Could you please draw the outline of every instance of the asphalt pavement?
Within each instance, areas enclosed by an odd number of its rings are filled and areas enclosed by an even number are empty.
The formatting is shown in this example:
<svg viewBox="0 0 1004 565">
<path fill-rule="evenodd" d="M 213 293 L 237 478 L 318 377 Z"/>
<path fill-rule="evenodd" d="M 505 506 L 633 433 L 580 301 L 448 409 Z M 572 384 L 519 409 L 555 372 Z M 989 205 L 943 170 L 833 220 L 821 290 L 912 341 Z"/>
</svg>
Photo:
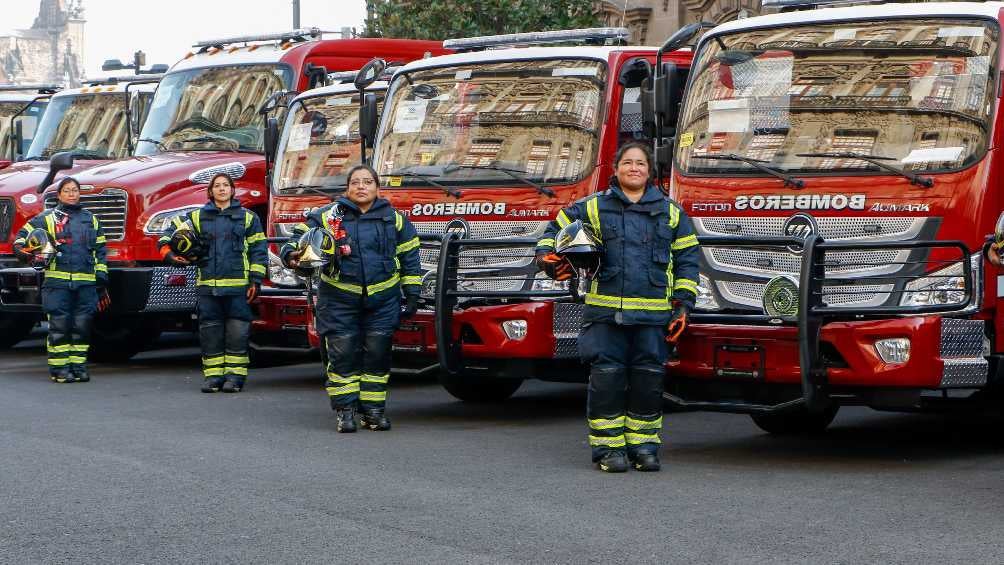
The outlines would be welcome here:
<svg viewBox="0 0 1004 565">
<path fill-rule="evenodd" d="M 169 341 L 125 364 L 92 366 L 93 382 L 59 385 L 49 382 L 39 341 L 0 353 L 0 563 L 37 563 L 875 563 L 1003 562 L 1004 427 L 1000 420 L 882 413 L 844 408 L 824 437 L 778 438 L 765 435 L 745 416 L 700 413 L 666 414 L 662 473 L 609 475 L 591 468 L 586 440 L 583 385 L 529 382 L 508 402 L 485 406 L 457 402 L 433 381 L 393 377 L 388 401 L 393 431 L 336 434 L 318 363 L 253 369 L 246 391 L 235 395 L 199 393 L 198 352 L 186 341 Z"/>
</svg>

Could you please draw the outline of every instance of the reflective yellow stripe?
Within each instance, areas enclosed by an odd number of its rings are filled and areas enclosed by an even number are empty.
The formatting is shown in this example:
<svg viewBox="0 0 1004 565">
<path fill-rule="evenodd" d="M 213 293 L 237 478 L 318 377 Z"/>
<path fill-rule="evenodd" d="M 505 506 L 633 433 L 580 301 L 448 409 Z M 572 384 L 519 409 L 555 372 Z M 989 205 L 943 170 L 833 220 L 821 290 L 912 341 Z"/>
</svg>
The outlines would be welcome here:
<svg viewBox="0 0 1004 565">
<path fill-rule="evenodd" d="M 422 277 L 415 275 L 407 275 L 402 277 L 401 276 L 401 281 L 402 285 L 422 285 Z"/>
<path fill-rule="evenodd" d="M 555 240 L 552 238 L 546 238 L 539 241 L 538 240 L 537 247 L 546 247 L 555 248 Z"/>
<path fill-rule="evenodd" d="M 361 382 L 382 384 L 386 384 L 389 379 L 389 374 L 380 375 L 364 374 L 360 378 Z"/>
<path fill-rule="evenodd" d="M 72 355 L 68 357 L 68 362 L 71 364 L 85 364 L 87 361 L 86 357 Z"/>
<path fill-rule="evenodd" d="M 47 345 L 47 351 L 50 353 L 65 353 L 71 351 L 72 345 Z"/>
<path fill-rule="evenodd" d="M 626 443 L 633 444 L 656 443 L 661 443 L 661 440 L 658 434 L 649 434 L 627 433 L 625 435 Z"/>
<path fill-rule="evenodd" d="M 398 274 L 394 274 L 391 278 L 385 281 L 368 286 L 367 289 L 368 294 L 375 294 L 379 292 L 393 287 L 397 285 L 400 281 L 400 277 Z"/>
<path fill-rule="evenodd" d="M 193 225 L 197 234 L 201 234 L 200 217 L 200 210 L 196 210 L 192 212 L 192 219 Z"/>
<path fill-rule="evenodd" d="M 674 241 L 671 246 L 672 250 L 680 250 L 688 248 L 694 246 L 698 244 L 697 235 L 692 234 L 681 238 Z"/>
<path fill-rule="evenodd" d="M 262 233 L 258 233 L 253 235 L 246 238 L 247 244 L 253 244 L 257 242 L 266 240 L 266 236 Z"/>
<path fill-rule="evenodd" d="M 174 225 L 176 229 L 177 229 L 181 228 L 184 224 L 183 220 L 181 219 L 183 215 L 174 215 L 176 216 L 172 216 L 171 221 Z"/>
<path fill-rule="evenodd" d="M 398 245 L 396 249 L 396 254 L 400 255 L 401 254 L 416 248 L 420 247 L 420 240 L 417 236 L 412 239 Z"/>
<path fill-rule="evenodd" d="M 556 220 L 559 226 L 559 227 L 563 228 L 572 222 L 569 216 L 562 209 L 558 214 Z"/>
<path fill-rule="evenodd" d="M 326 390 L 329 396 L 334 396 L 350 394 L 357 393 L 359 392 L 359 384 L 357 383 L 347 385 L 338 387 L 326 387 Z"/>
<path fill-rule="evenodd" d="M 95 264 L 95 271 L 103 272 L 107 273 L 108 271 L 107 265 L 102 263 L 99 263 Z"/>
<path fill-rule="evenodd" d="M 81 352 L 85 353 L 89 351 L 89 344 L 73 344 L 69 346 L 70 351 L 77 352 Z"/>
<path fill-rule="evenodd" d="M 361 391 L 359 397 L 361 401 L 382 401 L 386 400 L 387 393 L 383 391 Z"/>
<path fill-rule="evenodd" d="M 79 273 L 72 273 L 64 271 L 54 270 L 45 270 L 45 276 L 51 278 L 63 280 L 78 281 L 88 281 L 93 282 L 97 280 L 95 274 Z"/>
<path fill-rule="evenodd" d="M 245 210 L 245 227 L 246 229 L 250 227 L 251 226 L 253 221 L 253 217 L 251 212 L 247 210 Z"/>
<path fill-rule="evenodd" d="M 631 418 L 632 417 L 627 417 L 625 423 L 627 428 L 631 430 L 636 430 L 661 429 L 663 421 L 663 417 L 659 417 L 654 420 L 649 421 Z"/>
<path fill-rule="evenodd" d="M 698 295 L 698 283 L 689 279 L 679 278 L 673 286 L 674 291 L 677 290 L 686 290 Z"/>
<path fill-rule="evenodd" d="M 349 384 L 360 381 L 358 375 L 353 375 L 345 377 L 334 373 L 328 373 L 327 376 L 328 381 L 334 384 Z"/>
<path fill-rule="evenodd" d="M 207 368 L 203 370 L 204 377 L 224 376 L 224 368 Z"/>
<path fill-rule="evenodd" d="M 249 356 L 224 355 L 224 364 L 239 364 L 243 363 L 245 364 L 249 363 Z"/>
<path fill-rule="evenodd" d="M 98 244 L 105 244 L 106 242 L 106 236 L 97 236 L 95 242 Z"/>
<path fill-rule="evenodd" d="M 611 419 L 589 419 L 588 424 L 591 429 L 598 430 L 618 428 L 623 427 L 625 423 L 625 416 Z"/>
<path fill-rule="evenodd" d="M 629 310 L 667 311 L 673 308 L 665 298 L 654 299 L 650 298 L 624 298 L 613 296 L 597 294 L 591 292 L 586 294 L 586 298 L 585 303 L 588 305 Z"/>
<path fill-rule="evenodd" d="M 680 217 L 680 210 L 670 202 L 669 207 L 669 214 L 670 216 L 669 227 L 674 229 L 678 226 Z"/>
<path fill-rule="evenodd" d="M 593 228 L 598 238 L 602 241 L 602 233 L 598 205 L 598 196 L 594 196 L 589 200 L 587 202 L 587 214 L 589 218 L 589 221 Z"/>
<path fill-rule="evenodd" d="M 202 362 L 203 366 L 215 366 L 224 364 L 225 360 L 225 356 L 215 356 L 217 357 L 202 358 Z"/>
<path fill-rule="evenodd" d="M 267 271 L 265 266 L 257 264 L 254 264 L 250 265 L 250 271 L 256 273 L 264 275 Z"/>
<path fill-rule="evenodd" d="M 625 439 L 623 435 L 610 437 L 589 435 L 589 442 L 591 446 L 620 447 L 624 447 L 626 444 Z"/>
<path fill-rule="evenodd" d="M 70 363 L 67 358 L 48 358 L 48 365 L 53 366 L 64 366 Z"/>
<path fill-rule="evenodd" d="M 202 279 L 198 280 L 197 285 L 201 286 L 220 287 L 225 287 L 244 286 L 248 284 L 248 278 L 242 279 Z"/>
<path fill-rule="evenodd" d="M 403 217 L 399 212 L 395 211 L 395 221 L 396 229 L 397 231 L 401 231 L 403 227 Z"/>
<path fill-rule="evenodd" d="M 229 366 L 224 369 L 225 373 L 238 375 L 243 376 L 248 376 L 248 367 L 243 367 Z"/>
<path fill-rule="evenodd" d="M 301 231 L 305 232 L 309 230 L 309 226 L 305 223 L 300 223 L 293 227 L 294 232 L 295 231 Z"/>
<path fill-rule="evenodd" d="M 55 240 L 56 238 L 55 230 L 55 226 L 53 214 L 50 213 L 49 215 L 45 216 L 46 227 L 51 237 Z"/>
<path fill-rule="evenodd" d="M 349 283 L 341 282 L 336 278 L 321 274 L 321 280 L 341 290 L 358 294 L 362 294 L 363 289 L 361 286 Z M 372 295 L 396 286 L 402 280 L 398 274 L 394 274 L 391 278 L 379 283 L 372 284 L 366 287 L 367 294 Z"/>
</svg>

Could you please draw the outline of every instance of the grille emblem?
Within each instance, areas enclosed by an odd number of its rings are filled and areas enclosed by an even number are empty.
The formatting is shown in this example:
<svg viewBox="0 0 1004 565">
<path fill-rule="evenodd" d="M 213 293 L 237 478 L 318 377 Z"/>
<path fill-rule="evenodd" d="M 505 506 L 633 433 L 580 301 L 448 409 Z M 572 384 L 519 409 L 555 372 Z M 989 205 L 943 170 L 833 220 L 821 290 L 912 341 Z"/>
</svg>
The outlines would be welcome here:
<svg viewBox="0 0 1004 565">
<path fill-rule="evenodd" d="M 814 234 L 818 233 L 818 227 L 815 220 L 812 216 L 805 214 L 796 214 L 787 219 L 783 226 L 783 232 L 784 236 L 799 239 L 803 241 Z M 801 250 L 801 246 L 788 246 L 788 250 L 793 253 L 799 253 Z"/>
<path fill-rule="evenodd" d="M 448 222 L 444 230 L 445 233 L 457 233 L 459 239 L 465 239 L 469 236 L 470 230 L 470 225 L 464 218 L 454 218 Z"/>
</svg>

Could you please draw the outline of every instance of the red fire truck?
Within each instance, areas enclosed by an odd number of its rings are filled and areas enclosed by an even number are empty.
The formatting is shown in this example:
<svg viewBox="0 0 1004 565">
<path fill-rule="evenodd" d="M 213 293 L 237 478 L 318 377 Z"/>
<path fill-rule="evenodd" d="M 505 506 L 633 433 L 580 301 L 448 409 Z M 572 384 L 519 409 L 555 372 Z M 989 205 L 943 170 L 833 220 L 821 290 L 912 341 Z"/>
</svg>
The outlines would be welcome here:
<svg viewBox="0 0 1004 565">
<path fill-rule="evenodd" d="M 576 289 L 536 274 L 532 251 L 546 224 L 563 206 L 605 187 L 612 172 L 611 159 L 618 145 L 629 139 L 651 139 L 654 132 L 649 84 L 657 74 L 662 111 L 678 102 L 691 53 L 677 50 L 688 38 L 677 36 L 662 49 L 619 45 L 629 34 L 620 27 L 521 34 L 446 41 L 443 46 L 466 52 L 413 62 L 398 70 L 388 90 L 373 160 L 384 184 L 381 193 L 410 218 L 424 238 L 421 254 L 425 275 L 422 292 L 426 305 L 416 318 L 404 324 L 396 336 L 397 359 L 416 372 L 439 370 L 444 387 L 461 400 L 506 399 L 530 375 L 551 379 L 584 379 L 577 362 L 576 344 L 581 308 L 570 296 Z"/>
<path fill-rule="evenodd" d="M 998 397 L 1002 350 L 1000 282 L 997 271 L 984 262 L 982 250 L 1000 212 L 1001 165 L 995 157 L 1003 129 L 1000 108 L 1001 24 L 1004 4 L 952 2 L 863 6 L 790 12 L 736 21 L 716 27 L 701 39 L 680 116 L 671 192 L 692 216 L 703 246 L 699 308 L 671 366 L 667 399 L 679 407 L 751 414 L 757 425 L 773 434 L 824 430 L 841 405 L 863 405 L 882 410 L 939 409 Z"/>
<path fill-rule="evenodd" d="M 92 349 L 95 358 L 127 358 L 150 342 L 166 327 L 190 327 L 196 298 L 194 270 L 162 266 L 156 244 L 157 238 L 172 217 L 202 205 L 206 199 L 205 184 L 216 172 L 228 172 L 237 182 L 237 196 L 243 204 L 266 218 L 268 197 L 263 150 L 262 112 L 277 106 L 282 93 L 314 87 L 331 70 L 357 69 L 375 55 L 395 61 L 410 61 L 441 47 L 441 43 L 404 40 L 364 39 L 321 40 L 317 28 L 278 34 L 217 39 L 201 42 L 166 74 L 155 94 L 134 157 L 90 168 L 76 176 L 86 190 L 81 203 L 95 212 L 105 225 L 118 224 L 122 229 L 108 236 L 108 259 L 112 308 L 96 319 Z M 16 269 L 4 271 L 2 312 L 37 307 L 37 283 Z"/>
<path fill-rule="evenodd" d="M 154 75 L 93 80 L 86 87 L 64 90 L 54 94 L 45 93 L 44 103 L 48 106 L 40 121 L 29 129 L 24 126 L 12 129 L 16 138 L 32 141 L 21 160 L 0 172 L 0 268 L 19 268 L 11 247 L 13 235 L 29 219 L 42 211 L 45 205 L 52 205 L 52 199 L 46 203 L 38 193 L 56 177 L 48 177 L 51 170 L 49 159 L 56 153 L 67 152 L 76 158 L 73 167 L 60 174 L 75 174 L 88 168 L 130 155 L 135 142 L 135 135 L 144 119 L 159 77 Z M 8 347 L 20 341 L 29 333 L 40 317 L 35 306 L 20 308 L 14 305 L 20 300 L 11 295 L 9 290 L 17 286 L 13 283 L 0 286 L 0 302 L 6 306 L 0 310 L 0 347 Z M 6 271 L 0 278 L 33 274 L 26 271 Z M 113 232 L 124 227 L 111 221 L 106 227 Z M 34 276 L 25 276 L 26 286 L 34 281 Z"/>
</svg>

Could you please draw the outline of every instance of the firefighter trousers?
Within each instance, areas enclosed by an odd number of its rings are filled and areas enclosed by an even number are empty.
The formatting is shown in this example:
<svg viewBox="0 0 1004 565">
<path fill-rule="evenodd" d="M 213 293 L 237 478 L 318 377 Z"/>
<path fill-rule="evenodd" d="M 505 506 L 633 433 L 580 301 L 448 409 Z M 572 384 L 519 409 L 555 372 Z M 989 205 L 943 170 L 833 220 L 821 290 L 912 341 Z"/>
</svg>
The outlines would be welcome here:
<svg viewBox="0 0 1004 565">
<path fill-rule="evenodd" d="M 198 300 L 199 333 L 202 357 L 204 379 L 231 380 L 243 384 L 248 375 L 249 355 L 248 350 L 250 323 L 253 316 L 242 288 L 241 294 L 223 295 L 199 295 Z"/>
<path fill-rule="evenodd" d="M 97 290 L 93 284 L 74 288 L 42 288 L 42 308 L 48 319 L 49 331 L 47 342 L 48 364 L 51 375 L 60 375 L 68 372 L 77 373 L 86 370 L 88 351 L 93 318 L 97 310 L 98 299 Z"/>
<path fill-rule="evenodd" d="M 374 297 L 367 298 L 337 290 L 323 290 L 319 293 L 317 308 L 317 328 L 324 338 L 327 356 L 325 387 L 334 410 L 357 406 L 364 412 L 385 408 L 390 369 L 393 333 L 399 324 L 400 312 L 400 291 L 390 289 Z"/>
<path fill-rule="evenodd" d="M 593 461 L 597 461 L 612 451 L 626 451 L 629 458 L 644 453 L 657 453 L 661 441 L 663 390 L 668 347 L 665 341 L 665 327 L 650 325 L 621 325 L 610 323 L 595 322 L 584 325 L 578 341 L 580 355 L 591 367 L 588 391 L 587 410 L 589 437 Z"/>
</svg>

